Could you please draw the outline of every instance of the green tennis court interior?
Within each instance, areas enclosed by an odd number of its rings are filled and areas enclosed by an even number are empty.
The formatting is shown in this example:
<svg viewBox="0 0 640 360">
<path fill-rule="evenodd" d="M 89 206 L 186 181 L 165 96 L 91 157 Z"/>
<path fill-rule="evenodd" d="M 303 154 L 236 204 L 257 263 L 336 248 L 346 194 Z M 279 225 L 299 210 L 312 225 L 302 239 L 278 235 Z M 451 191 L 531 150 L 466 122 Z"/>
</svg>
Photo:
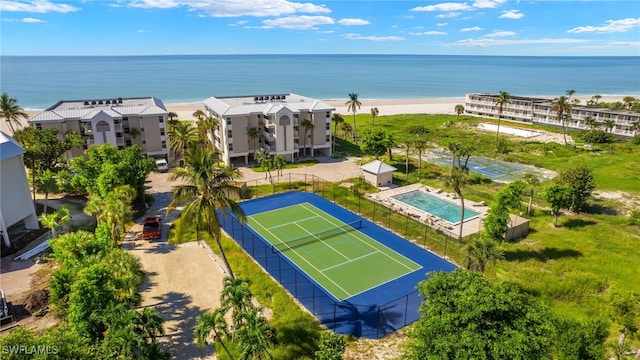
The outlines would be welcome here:
<svg viewBox="0 0 640 360">
<path fill-rule="evenodd" d="M 247 224 L 258 234 L 272 245 L 272 250 L 287 258 L 338 300 L 342 301 L 422 268 L 423 267 L 358 230 L 360 222 L 347 224 L 309 203 L 297 204 L 248 216 Z"/>
</svg>

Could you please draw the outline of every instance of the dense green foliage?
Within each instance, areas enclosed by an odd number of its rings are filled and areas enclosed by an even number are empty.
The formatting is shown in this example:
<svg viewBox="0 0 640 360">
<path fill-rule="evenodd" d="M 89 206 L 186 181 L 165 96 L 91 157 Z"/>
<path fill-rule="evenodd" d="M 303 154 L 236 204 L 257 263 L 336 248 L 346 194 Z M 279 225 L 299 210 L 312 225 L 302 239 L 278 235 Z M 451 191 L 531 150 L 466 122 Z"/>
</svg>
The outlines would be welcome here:
<svg viewBox="0 0 640 360">
<path fill-rule="evenodd" d="M 393 142 L 393 138 L 380 129 L 368 129 L 363 130 L 361 139 L 362 141 L 360 146 L 363 152 L 375 156 L 377 160 L 377 158 L 385 153 L 392 146 Z"/>
<path fill-rule="evenodd" d="M 74 158 L 71 163 L 76 173 L 76 180 L 85 190 L 88 195 L 97 195 L 104 199 L 116 187 L 122 185 L 129 185 L 135 189 L 137 199 L 142 199 L 144 192 L 144 183 L 149 173 L 156 168 L 153 158 L 144 158 L 140 147 L 135 145 L 121 150 L 108 144 L 103 145 L 90 147 L 87 151 L 86 156 Z"/>
<path fill-rule="evenodd" d="M 588 168 L 584 166 L 579 166 L 575 168 L 566 170 L 561 172 L 558 178 L 558 183 L 566 185 L 571 189 L 568 208 L 572 211 L 581 211 L 592 194 L 596 187 L 596 183 L 593 177 L 592 171 Z"/>
<path fill-rule="evenodd" d="M 94 234 L 82 231 L 62 235 L 51 241 L 53 256 L 61 266 L 53 272 L 50 282 L 51 300 L 55 313 L 61 318 L 59 327 L 46 330 L 43 334 L 35 334 L 25 330 L 12 331 L 10 335 L 0 339 L 0 345 L 12 346 L 33 344 L 49 346 L 48 353 L 40 358 L 125 359 L 167 359 L 169 354 L 159 349 L 156 338 L 164 332 L 161 316 L 153 309 L 145 308 L 140 311 L 135 310 L 140 301 L 138 290 L 145 278 L 139 260 L 135 257 L 114 246 L 106 223 L 100 222 Z M 8 359 L 21 358 L 10 355 Z"/>
<path fill-rule="evenodd" d="M 418 286 L 419 291 L 426 299 L 420 307 L 421 317 L 411 331 L 409 349 L 406 358 L 423 360 L 430 359 L 542 359 L 551 358 L 552 338 L 553 328 L 550 309 L 539 300 L 522 292 L 515 286 L 495 280 L 487 280 L 482 274 L 458 270 L 448 273 L 431 273 L 429 280 L 421 282 Z"/>
<path fill-rule="evenodd" d="M 321 333 L 319 348 L 315 353 L 315 360 L 341 360 L 344 352 L 346 348 L 346 343 L 343 336 L 335 334 L 334 332 L 326 330 Z"/>
</svg>

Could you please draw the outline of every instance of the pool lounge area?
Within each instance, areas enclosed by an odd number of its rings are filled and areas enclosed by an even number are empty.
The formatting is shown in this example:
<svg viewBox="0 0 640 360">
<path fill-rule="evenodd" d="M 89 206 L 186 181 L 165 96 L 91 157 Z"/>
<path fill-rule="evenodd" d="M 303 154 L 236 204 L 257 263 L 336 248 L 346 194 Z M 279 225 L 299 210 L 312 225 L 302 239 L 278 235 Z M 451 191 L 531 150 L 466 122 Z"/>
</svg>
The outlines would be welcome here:
<svg viewBox="0 0 640 360">
<path fill-rule="evenodd" d="M 373 200 L 400 213 L 404 213 L 435 229 L 457 238 L 460 230 L 460 201 L 457 195 L 420 184 L 414 184 L 406 186 L 394 188 L 370 195 Z M 482 221 L 485 217 L 489 207 L 482 203 L 475 202 L 465 199 L 465 218 L 463 224 L 463 237 L 482 232 Z"/>
</svg>

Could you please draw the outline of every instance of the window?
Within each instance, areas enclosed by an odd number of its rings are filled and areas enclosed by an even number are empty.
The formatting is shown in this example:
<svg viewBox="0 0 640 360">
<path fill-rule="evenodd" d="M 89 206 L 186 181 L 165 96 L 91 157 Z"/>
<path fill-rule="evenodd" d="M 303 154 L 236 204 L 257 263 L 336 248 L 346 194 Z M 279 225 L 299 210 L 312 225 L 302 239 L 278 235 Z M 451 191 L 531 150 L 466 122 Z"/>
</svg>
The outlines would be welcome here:
<svg viewBox="0 0 640 360">
<path fill-rule="evenodd" d="M 230 152 L 233 151 L 233 144 L 231 143 L 228 144 L 228 149 Z"/>
<path fill-rule="evenodd" d="M 161 128 L 160 131 L 161 136 L 164 136 L 165 134 L 165 129 L 163 128 Z"/>
<path fill-rule="evenodd" d="M 35 126 L 38 130 L 42 130 L 42 124 L 40 123 L 36 123 Z"/>
<path fill-rule="evenodd" d="M 166 147 L 166 141 L 162 141 L 162 148 L 165 149 L 166 149 L 167 145 Z"/>
<path fill-rule="evenodd" d="M 227 125 L 231 125 L 231 118 L 229 117 L 227 117 L 226 122 Z"/>
<path fill-rule="evenodd" d="M 123 136 L 123 134 L 121 133 L 116 133 L 116 137 L 118 138 L 122 138 Z"/>
<path fill-rule="evenodd" d="M 326 135 L 326 142 L 330 142 L 330 135 Z"/>
<path fill-rule="evenodd" d="M 116 125 L 120 123 L 120 120 L 118 119 L 114 119 L 114 124 Z"/>
<path fill-rule="evenodd" d="M 142 143 L 144 145 L 146 145 L 146 140 L 143 140 Z"/>
<path fill-rule="evenodd" d="M 228 138 L 232 138 L 232 130 L 228 130 L 227 132 L 227 136 Z"/>
<path fill-rule="evenodd" d="M 125 144 L 126 146 L 130 146 L 132 145 L 132 141 L 130 139 L 126 139 L 128 140 L 125 140 Z"/>
<path fill-rule="evenodd" d="M 123 117 L 123 121 L 128 121 L 128 117 Z"/>
<path fill-rule="evenodd" d="M 326 130 L 331 130 L 331 124 L 330 123 L 326 123 Z"/>
<path fill-rule="evenodd" d="M 164 117 L 163 116 L 159 116 L 159 123 L 163 123 L 164 121 Z"/>
</svg>

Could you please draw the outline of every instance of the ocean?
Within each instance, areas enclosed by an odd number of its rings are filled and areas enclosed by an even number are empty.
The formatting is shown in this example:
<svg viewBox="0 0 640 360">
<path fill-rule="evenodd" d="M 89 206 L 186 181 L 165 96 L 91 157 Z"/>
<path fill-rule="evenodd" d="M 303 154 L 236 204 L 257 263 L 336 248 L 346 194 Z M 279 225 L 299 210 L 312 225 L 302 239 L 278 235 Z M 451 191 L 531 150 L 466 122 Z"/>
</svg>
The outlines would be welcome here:
<svg viewBox="0 0 640 360">
<path fill-rule="evenodd" d="M 54 104 L 59 100 L 73 100 L 99 98 L 155 96 L 167 103 L 186 102 L 199 102 L 210 96 L 224 96 L 283 93 L 295 93 L 319 99 L 347 99 L 349 93 L 358 93 L 361 99 L 404 99 L 462 97 L 467 93 L 508 91 L 512 96 L 558 96 L 573 88 L 575 95 L 640 95 L 640 57 L 547 57 L 396 55 L 204 55 L 167 56 L 4 56 L 0 56 L 0 89 L 18 100 L 18 105 L 26 109 L 42 109 Z"/>
</svg>

